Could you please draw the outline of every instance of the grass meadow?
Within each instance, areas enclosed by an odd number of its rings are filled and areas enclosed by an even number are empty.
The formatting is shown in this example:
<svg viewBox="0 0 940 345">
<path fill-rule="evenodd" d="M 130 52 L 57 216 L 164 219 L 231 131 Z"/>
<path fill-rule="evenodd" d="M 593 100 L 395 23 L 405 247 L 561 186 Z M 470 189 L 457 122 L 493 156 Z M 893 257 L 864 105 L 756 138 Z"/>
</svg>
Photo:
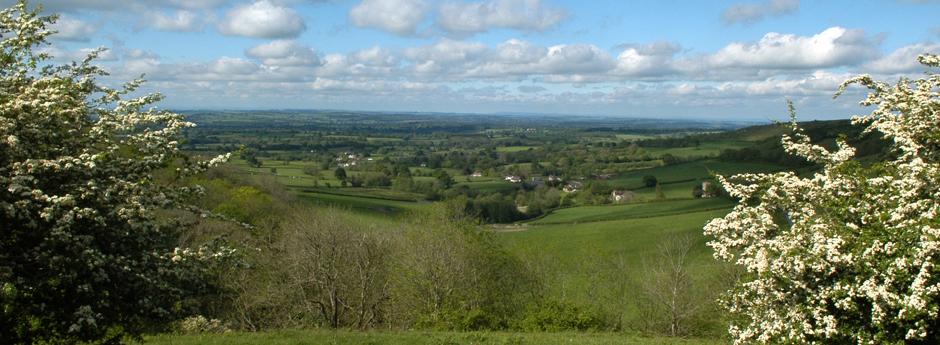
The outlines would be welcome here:
<svg viewBox="0 0 940 345">
<path fill-rule="evenodd" d="M 723 344 L 717 339 L 690 339 L 655 337 L 614 333 L 577 333 L 573 332 L 547 333 L 472 332 L 468 333 L 454 332 L 394 331 L 357 331 L 312 329 L 310 330 L 285 330 L 253 333 L 237 332 L 222 334 L 178 335 L 167 334 L 145 338 L 143 344 L 150 345 L 254 345 L 258 344 L 277 345 L 410 345 L 565 345 L 573 344 L 590 345 L 665 345 L 669 344 L 688 345 L 702 345 Z"/>
</svg>

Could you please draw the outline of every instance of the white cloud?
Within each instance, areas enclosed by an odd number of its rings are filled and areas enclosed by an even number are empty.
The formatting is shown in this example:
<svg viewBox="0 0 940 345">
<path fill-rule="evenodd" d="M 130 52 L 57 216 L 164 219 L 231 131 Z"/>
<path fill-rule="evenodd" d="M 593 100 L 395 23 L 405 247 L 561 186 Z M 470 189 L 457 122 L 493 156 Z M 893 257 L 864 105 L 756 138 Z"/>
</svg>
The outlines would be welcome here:
<svg viewBox="0 0 940 345">
<path fill-rule="evenodd" d="M 535 85 L 521 85 L 517 87 L 517 91 L 524 93 L 535 93 L 547 91 L 548 90 L 544 87 Z"/>
<path fill-rule="evenodd" d="M 91 53 L 97 50 L 104 49 L 98 53 L 96 61 L 101 62 L 117 61 L 117 54 L 112 50 L 102 46 L 91 48 L 82 48 L 74 50 L 69 50 L 54 46 L 49 46 L 40 49 L 40 52 L 47 54 L 53 59 L 62 62 L 82 61 Z"/>
<path fill-rule="evenodd" d="M 708 67 L 729 68 L 786 69 L 799 69 L 832 67 L 857 64 L 877 55 L 877 43 L 867 38 L 862 30 L 851 30 L 840 27 L 832 27 L 810 37 L 783 34 L 772 32 L 765 35 L 757 43 L 731 43 L 707 58 Z"/>
<path fill-rule="evenodd" d="M 366 49 L 355 52 L 349 55 L 350 60 L 358 64 L 389 67 L 394 66 L 398 64 L 398 59 L 387 49 L 376 46 L 371 48 Z"/>
<path fill-rule="evenodd" d="M 278 40 L 253 47 L 246 51 L 247 56 L 260 60 L 264 65 L 273 66 L 307 66 L 318 65 L 320 61 L 315 51 L 311 48 L 297 43 L 291 40 Z"/>
<path fill-rule="evenodd" d="M 485 59 L 488 49 L 484 44 L 476 42 L 469 42 L 444 39 L 433 44 L 424 46 L 406 49 L 404 55 L 413 63 L 413 71 L 424 75 L 443 76 L 461 74 L 477 66 Z"/>
<path fill-rule="evenodd" d="M 230 0 L 44 0 L 40 2 L 46 10 L 60 13 L 63 12 L 74 12 L 86 10 L 105 11 L 125 11 L 132 10 L 136 12 L 143 12 L 156 6 L 167 8 L 198 9 L 205 9 L 217 7 L 225 3 Z M 14 3 L 17 1 L 9 0 L 0 2 L 6 6 Z"/>
<path fill-rule="evenodd" d="M 547 53 L 547 49 L 543 47 L 538 47 L 526 41 L 515 39 L 510 39 L 498 45 L 497 48 L 496 59 L 500 62 L 508 64 L 524 64 L 533 63 L 544 57 Z"/>
<path fill-rule="evenodd" d="M 557 45 L 548 48 L 546 56 L 539 63 L 543 72 L 550 74 L 596 73 L 608 71 L 614 66 L 614 62 L 608 53 L 593 45 L 587 44 L 574 44 L 570 45 Z"/>
<path fill-rule="evenodd" d="M 288 38 L 297 36 L 306 29 L 305 23 L 298 13 L 289 8 L 280 6 L 266 0 L 261 0 L 248 5 L 244 5 L 236 7 L 227 12 L 225 18 L 218 26 L 219 31 L 226 35 L 241 36 L 257 38 Z"/>
<path fill-rule="evenodd" d="M 124 75 L 133 76 L 145 75 L 151 78 L 156 77 L 163 79 L 172 78 L 172 76 L 168 76 L 160 73 L 162 65 L 158 57 L 145 56 L 147 57 L 142 57 L 127 59 L 123 62 L 122 71 Z"/>
<path fill-rule="evenodd" d="M 87 42 L 97 29 L 94 26 L 81 20 L 75 19 L 68 16 L 61 16 L 51 29 L 57 31 L 57 33 L 51 36 L 51 38 L 61 40 Z"/>
<path fill-rule="evenodd" d="M 398 76 L 403 77 L 402 72 L 399 68 L 400 59 L 390 51 L 386 49 L 378 47 L 372 47 L 346 55 L 340 54 L 329 54 L 324 57 L 322 66 L 317 69 L 316 73 L 318 76 L 335 78 L 344 77 L 369 78 L 381 78 L 398 74 Z"/>
<path fill-rule="evenodd" d="M 341 80 L 325 78 L 317 78 L 309 84 L 310 88 L 319 91 L 342 91 L 365 92 L 382 92 L 382 93 L 403 91 L 410 92 L 424 92 L 446 90 L 446 87 L 432 84 L 413 82 L 387 81 L 349 80 Z"/>
<path fill-rule="evenodd" d="M 223 75 L 245 75 L 250 74 L 258 70 L 258 66 L 251 62 L 240 58 L 222 57 L 213 61 L 208 64 L 208 71 L 212 73 Z"/>
<path fill-rule="evenodd" d="M 517 80 L 521 77 L 557 74 L 597 74 L 607 72 L 616 64 L 610 55 L 594 45 L 586 44 L 567 44 L 544 47 L 537 46 L 525 41 L 513 39 L 504 42 L 492 49 L 481 43 L 443 39 L 431 45 L 407 49 L 404 54 L 412 66 L 413 71 L 426 77 L 442 77 L 501 79 Z"/>
<path fill-rule="evenodd" d="M 349 21 L 356 26 L 373 28 L 404 36 L 416 34 L 418 25 L 425 19 L 429 5 L 423 0 L 364 0 L 349 11 Z"/>
<path fill-rule="evenodd" d="M 123 57 L 126 59 L 143 59 L 147 58 L 154 59 L 159 59 L 158 55 L 150 51 L 138 49 L 132 49 L 124 51 Z"/>
<path fill-rule="evenodd" d="M 540 0 L 491 0 L 483 2 L 464 3 L 460 2 L 446 2 L 438 10 L 437 25 L 446 32 L 462 35 L 483 32 L 496 28 L 506 28 L 533 31 L 544 31 L 556 26 L 566 17 L 566 13 L 562 10 L 544 6 Z"/>
<path fill-rule="evenodd" d="M 863 65 L 862 70 L 874 73 L 883 73 L 887 74 L 920 72 L 926 68 L 917 61 L 917 56 L 925 53 L 940 54 L 940 44 L 930 43 L 919 43 L 902 47 L 896 50 L 888 55 L 869 62 Z"/>
<path fill-rule="evenodd" d="M 162 13 L 156 12 L 150 15 L 150 23 L 155 29 L 166 31 L 191 32 L 200 31 L 202 28 L 202 24 L 194 12 L 186 10 L 179 10 L 170 15 Z"/>
<path fill-rule="evenodd" d="M 770 0 L 765 2 L 757 3 L 737 4 L 730 7 L 723 12 L 722 19 L 727 23 L 753 23 L 762 20 L 766 17 L 779 16 L 796 12 L 799 8 L 800 4 L 800 0 Z"/>
<path fill-rule="evenodd" d="M 474 42 L 460 41 L 448 39 L 443 39 L 433 44 L 405 50 L 405 55 L 412 60 L 423 61 L 433 60 L 433 61 L 450 63 L 453 62 L 470 62 L 481 56 L 487 51 L 487 47 L 483 43 Z"/>
<path fill-rule="evenodd" d="M 647 45 L 623 45 L 624 49 L 617 57 L 617 68 L 613 73 L 618 75 L 644 77 L 668 75 L 675 72 L 673 57 L 681 50 L 681 46 L 673 42 L 657 42 Z"/>
</svg>

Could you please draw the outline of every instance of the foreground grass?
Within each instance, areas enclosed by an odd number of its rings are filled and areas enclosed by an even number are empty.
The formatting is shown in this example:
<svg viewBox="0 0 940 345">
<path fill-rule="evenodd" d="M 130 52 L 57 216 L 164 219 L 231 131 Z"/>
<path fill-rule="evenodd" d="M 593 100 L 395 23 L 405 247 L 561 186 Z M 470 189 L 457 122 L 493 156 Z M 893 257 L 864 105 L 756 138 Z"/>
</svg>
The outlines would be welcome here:
<svg viewBox="0 0 940 345">
<path fill-rule="evenodd" d="M 316 330 L 286 330 L 252 333 L 236 332 L 224 334 L 184 335 L 161 335 L 145 337 L 144 345 L 193 345 L 200 344 L 237 345 L 262 344 L 281 345 L 326 344 L 419 345 L 517 345 L 530 344 L 537 345 L 570 344 L 601 345 L 612 344 L 684 344 L 691 345 L 722 344 L 722 341 L 715 339 L 689 339 L 654 337 L 647 337 L 614 333 L 576 333 L 572 332 L 552 333 L 471 332 L 467 333 L 448 332 L 396 331 L 371 331 L 367 332 Z"/>
</svg>

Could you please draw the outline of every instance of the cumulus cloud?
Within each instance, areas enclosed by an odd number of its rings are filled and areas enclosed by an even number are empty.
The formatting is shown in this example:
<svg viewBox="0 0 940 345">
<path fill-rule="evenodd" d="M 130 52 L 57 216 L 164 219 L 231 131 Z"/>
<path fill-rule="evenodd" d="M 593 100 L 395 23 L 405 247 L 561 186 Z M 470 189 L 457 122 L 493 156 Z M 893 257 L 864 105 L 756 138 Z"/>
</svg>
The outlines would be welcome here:
<svg viewBox="0 0 940 345">
<path fill-rule="evenodd" d="M 598 73 L 608 71 L 614 66 L 614 62 L 608 53 L 593 45 L 589 44 L 573 44 L 569 45 L 558 45 L 549 47 L 545 57 L 539 61 L 540 69 L 547 74 Z"/>
<path fill-rule="evenodd" d="M 496 49 L 496 60 L 503 63 L 510 64 L 527 64 L 535 62 L 544 57 L 547 53 L 547 49 L 543 47 L 539 47 L 534 45 L 529 42 L 516 39 L 510 39 L 498 45 Z"/>
<path fill-rule="evenodd" d="M 447 39 L 443 39 L 433 44 L 419 47 L 409 48 L 405 50 L 405 56 L 413 62 L 413 71 L 424 74 L 447 74 L 460 73 L 474 67 L 479 64 L 488 52 L 488 48 L 483 43 L 459 41 Z"/>
<path fill-rule="evenodd" d="M 264 65 L 273 66 L 305 66 L 318 65 L 320 62 L 316 52 L 311 48 L 297 43 L 291 40 L 276 40 L 271 42 L 253 47 L 246 51 L 246 56 L 260 60 Z"/>
<path fill-rule="evenodd" d="M 198 9 L 203 9 L 214 8 L 227 2 L 229 0 L 43 0 L 42 4 L 45 9 L 56 12 L 74 12 L 86 10 L 107 11 L 123 11 L 132 10 L 136 12 L 140 12 L 157 6 L 167 8 Z M 15 4 L 16 0 L 5 0 L 0 2 L 5 5 Z"/>
<path fill-rule="evenodd" d="M 506 28 L 533 31 L 543 31 L 555 27 L 567 16 L 564 11 L 546 6 L 539 0 L 491 0 L 483 2 L 446 2 L 439 9 L 436 21 L 438 26 L 446 32 L 462 35 L 483 32 L 496 28 Z"/>
<path fill-rule="evenodd" d="M 59 40 L 87 42 L 97 29 L 94 26 L 81 20 L 75 19 L 68 16 L 63 16 L 50 28 L 58 32 L 50 37 Z"/>
<path fill-rule="evenodd" d="M 404 56 L 413 72 L 426 78 L 463 79 L 521 80 L 528 77 L 550 75 L 588 74 L 593 75 L 603 74 L 615 67 L 615 61 L 608 53 L 593 45 L 587 44 L 565 44 L 546 47 L 539 46 L 517 39 L 510 39 L 492 48 L 477 42 L 457 41 L 443 38 L 435 44 L 407 49 Z"/>
<path fill-rule="evenodd" d="M 256 38 L 288 38 L 297 36 L 307 28 L 301 16 L 292 9 L 275 4 L 267 0 L 261 0 L 253 3 L 236 7 L 227 12 L 224 19 L 218 26 L 219 31 L 226 35 L 251 37 Z"/>
<path fill-rule="evenodd" d="M 117 54 L 112 50 L 102 46 L 91 48 L 82 48 L 74 50 L 65 49 L 55 46 L 49 46 L 40 49 L 40 52 L 47 54 L 53 59 L 66 62 L 77 61 L 82 61 L 91 53 L 99 50 L 97 60 L 99 62 L 108 62 L 117 60 Z"/>
<path fill-rule="evenodd" d="M 370 48 L 346 54 L 328 54 L 322 59 L 323 63 L 315 72 L 317 76 L 335 78 L 345 77 L 362 78 L 380 78 L 397 74 L 399 77 L 403 77 L 402 72 L 399 68 L 400 58 L 387 49 L 379 47 Z"/>
<path fill-rule="evenodd" d="M 671 74 L 676 72 L 674 65 L 674 56 L 681 51 L 681 47 L 678 43 L 661 41 L 645 45 L 628 44 L 620 46 L 624 49 L 617 57 L 617 65 L 616 69 L 613 73 L 618 75 L 642 77 L 661 76 Z"/>
<path fill-rule="evenodd" d="M 202 23 L 198 20 L 198 16 L 194 12 L 186 10 L 180 10 L 169 15 L 157 12 L 150 14 L 150 23 L 155 29 L 166 31 L 191 32 L 200 31 L 202 28 Z"/>
<path fill-rule="evenodd" d="M 940 53 L 940 44 L 932 43 L 919 43 L 899 48 L 887 55 L 869 62 L 862 66 L 862 70 L 874 73 L 882 73 L 886 74 L 905 73 L 919 72 L 924 70 L 924 66 L 917 62 L 917 56 L 927 53 L 937 54 Z"/>
<path fill-rule="evenodd" d="M 214 73 L 224 75 L 243 75 L 250 74 L 258 70 L 258 66 L 251 62 L 240 58 L 222 57 L 209 63 L 208 67 L 208 71 Z"/>
<path fill-rule="evenodd" d="M 757 3 L 736 4 L 728 8 L 722 13 L 722 20 L 729 24 L 738 23 L 752 23 L 760 21 L 767 17 L 780 16 L 796 12 L 799 8 L 800 4 L 800 0 L 770 0 L 765 2 Z"/>
<path fill-rule="evenodd" d="M 373 28 L 404 36 L 416 34 L 418 25 L 425 19 L 429 6 L 424 0 L 364 0 L 349 11 L 349 19 L 352 24 L 359 27 Z"/>
<path fill-rule="evenodd" d="M 517 87 L 517 91 L 524 93 L 535 93 L 547 91 L 548 90 L 544 87 L 535 85 L 521 85 Z"/>
<path fill-rule="evenodd" d="M 822 68 L 857 64 L 878 55 L 877 40 L 868 38 L 862 30 L 852 30 L 839 27 L 831 27 L 815 35 L 809 37 L 771 32 L 763 36 L 757 43 L 731 43 L 706 59 L 710 67 L 725 68 L 729 67 L 771 69 Z"/>
</svg>

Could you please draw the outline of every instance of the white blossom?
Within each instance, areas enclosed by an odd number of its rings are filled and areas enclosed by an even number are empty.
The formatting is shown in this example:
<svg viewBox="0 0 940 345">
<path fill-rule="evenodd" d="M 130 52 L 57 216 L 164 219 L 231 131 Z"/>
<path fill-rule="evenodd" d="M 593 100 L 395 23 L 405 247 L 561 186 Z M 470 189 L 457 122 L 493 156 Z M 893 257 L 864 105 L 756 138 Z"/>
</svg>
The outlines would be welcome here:
<svg viewBox="0 0 940 345">
<path fill-rule="evenodd" d="M 742 266 L 748 273 L 735 289 L 726 294 L 723 303 L 736 317 L 728 329 L 735 343 L 840 343 L 875 344 L 913 341 L 931 343 L 940 340 L 940 330 L 934 329 L 940 308 L 940 274 L 935 266 L 940 257 L 940 76 L 930 72 L 925 79 L 903 80 L 892 86 L 865 75 L 848 80 L 840 88 L 839 94 L 850 84 L 860 84 L 872 91 L 860 104 L 875 108 L 870 114 L 853 117 L 853 123 L 867 125 L 866 132 L 877 132 L 893 143 L 895 158 L 868 167 L 852 161 L 855 149 L 842 140 L 834 152 L 812 143 L 792 118 L 792 134 L 781 139 L 786 151 L 821 165 L 821 170 L 808 177 L 786 172 L 771 174 L 748 174 L 719 179 L 729 194 L 742 200 L 727 216 L 709 221 L 705 228 L 716 258 Z M 918 59 L 928 67 L 940 67 L 937 55 L 924 55 Z"/>
</svg>

